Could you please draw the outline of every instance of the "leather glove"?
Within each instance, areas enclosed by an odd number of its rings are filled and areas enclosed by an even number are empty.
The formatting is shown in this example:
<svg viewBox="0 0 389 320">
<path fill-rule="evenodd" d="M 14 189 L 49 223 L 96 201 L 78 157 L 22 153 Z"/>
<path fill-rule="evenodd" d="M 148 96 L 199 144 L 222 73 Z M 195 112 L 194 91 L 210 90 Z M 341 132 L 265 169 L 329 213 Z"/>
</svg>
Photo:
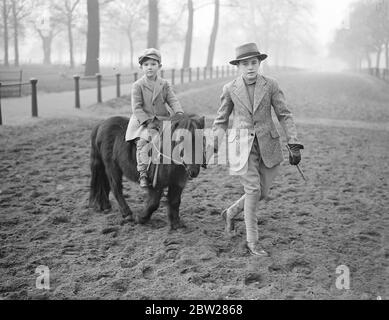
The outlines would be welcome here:
<svg viewBox="0 0 389 320">
<path fill-rule="evenodd" d="M 304 149 L 304 146 L 299 144 L 288 144 L 288 145 L 290 149 L 289 160 L 290 164 L 295 166 L 299 164 L 301 161 L 301 154 L 300 150 Z"/>
</svg>

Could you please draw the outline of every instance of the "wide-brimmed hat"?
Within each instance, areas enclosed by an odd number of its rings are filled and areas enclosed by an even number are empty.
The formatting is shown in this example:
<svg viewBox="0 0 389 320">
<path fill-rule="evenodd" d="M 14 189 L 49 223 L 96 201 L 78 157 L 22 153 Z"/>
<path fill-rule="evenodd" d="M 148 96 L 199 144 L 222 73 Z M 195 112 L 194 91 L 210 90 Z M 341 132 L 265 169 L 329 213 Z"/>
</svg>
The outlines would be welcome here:
<svg viewBox="0 0 389 320">
<path fill-rule="evenodd" d="M 148 50 L 147 48 L 139 58 L 139 64 L 142 65 L 145 60 L 148 59 L 152 59 L 158 61 L 160 64 L 162 61 L 161 54 L 159 50 L 153 48 L 149 48 Z"/>
<path fill-rule="evenodd" d="M 254 43 L 249 43 L 243 45 L 236 48 L 236 59 L 231 61 L 230 64 L 234 65 L 238 65 L 240 61 L 256 57 L 261 61 L 265 60 L 268 56 L 267 54 L 263 54 L 259 52 L 257 45 Z"/>
</svg>

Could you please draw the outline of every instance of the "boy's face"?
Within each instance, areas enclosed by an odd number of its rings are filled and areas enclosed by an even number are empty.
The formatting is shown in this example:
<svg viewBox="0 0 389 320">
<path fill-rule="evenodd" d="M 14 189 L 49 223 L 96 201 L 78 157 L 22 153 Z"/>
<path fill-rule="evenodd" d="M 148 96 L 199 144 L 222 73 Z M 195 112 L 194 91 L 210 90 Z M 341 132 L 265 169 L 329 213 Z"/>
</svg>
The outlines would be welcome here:
<svg viewBox="0 0 389 320">
<path fill-rule="evenodd" d="M 259 71 L 260 65 L 261 63 L 258 58 L 254 57 L 255 58 L 252 58 L 240 61 L 238 67 L 240 72 L 245 79 L 249 80 L 253 80 L 256 78 Z"/>
<path fill-rule="evenodd" d="M 161 67 L 161 64 L 157 61 L 153 59 L 147 59 L 149 60 L 145 60 L 142 65 L 141 68 L 146 76 L 146 77 L 150 79 L 154 79 L 157 75 Z"/>
</svg>

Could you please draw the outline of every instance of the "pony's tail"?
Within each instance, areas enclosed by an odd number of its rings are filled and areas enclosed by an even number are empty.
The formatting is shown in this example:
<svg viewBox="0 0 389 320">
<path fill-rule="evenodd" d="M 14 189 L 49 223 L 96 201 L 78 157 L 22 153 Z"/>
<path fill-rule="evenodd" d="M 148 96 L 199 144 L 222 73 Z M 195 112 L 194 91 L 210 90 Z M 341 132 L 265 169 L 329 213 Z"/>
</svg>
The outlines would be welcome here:
<svg viewBox="0 0 389 320">
<path fill-rule="evenodd" d="M 99 211 L 104 211 L 112 208 L 111 207 L 109 200 L 110 187 L 108 178 L 106 174 L 105 167 L 104 163 L 96 143 L 97 132 L 99 128 L 98 126 L 93 129 L 91 136 L 91 149 L 90 158 L 91 180 L 90 186 L 89 207 L 95 209 Z"/>
</svg>

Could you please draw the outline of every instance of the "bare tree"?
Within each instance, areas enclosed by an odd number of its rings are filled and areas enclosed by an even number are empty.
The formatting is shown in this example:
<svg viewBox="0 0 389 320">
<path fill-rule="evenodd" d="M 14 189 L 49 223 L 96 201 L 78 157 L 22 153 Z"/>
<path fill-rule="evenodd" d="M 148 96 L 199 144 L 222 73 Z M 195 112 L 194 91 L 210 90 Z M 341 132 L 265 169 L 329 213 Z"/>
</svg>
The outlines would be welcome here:
<svg viewBox="0 0 389 320">
<path fill-rule="evenodd" d="M 11 9 L 7 0 L 2 0 L 2 6 L 3 34 L 4 34 L 3 38 L 4 44 L 4 64 L 5 66 L 9 66 L 9 36 L 8 21 Z"/>
<path fill-rule="evenodd" d="M 14 60 L 14 64 L 17 68 L 19 65 L 19 37 L 20 29 L 26 17 L 27 17 L 31 14 L 32 6 L 32 2 L 29 0 L 11 0 L 12 8 L 13 36 L 14 34 L 14 54 L 15 58 Z"/>
<path fill-rule="evenodd" d="M 115 32 L 117 32 L 125 34 L 128 40 L 130 48 L 130 62 L 131 68 L 134 68 L 134 56 L 136 41 L 140 40 L 145 38 L 146 33 L 146 25 L 147 21 L 144 13 L 147 9 L 147 2 L 144 0 L 116 0 L 108 9 L 106 13 L 107 17 L 110 21 L 115 20 L 115 24 L 111 24 L 111 26 Z"/>
<path fill-rule="evenodd" d="M 73 26 L 75 19 L 75 13 L 78 6 L 81 0 L 62 0 L 62 3 L 55 3 L 55 7 L 58 12 L 60 18 L 60 22 L 66 26 L 67 30 L 69 47 L 69 51 L 70 67 L 74 68 L 75 63 L 74 62 L 74 51 Z"/>
<path fill-rule="evenodd" d="M 186 37 L 185 42 L 185 47 L 183 64 L 183 68 L 189 68 L 190 66 L 191 55 L 192 45 L 193 36 L 194 20 L 194 11 L 193 0 L 188 0 L 187 7 L 188 5 L 188 24 Z"/>
<path fill-rule="evenodd" d="M 159 8 L 158 3 L 159 5 L 159 0 L 148 0 L 149 8 L 149 23 L 148 40 L 147 45 L 150 49 L 151 47 L 155 48 L 159 48 Z"/>
<path fill-rule="evenodd" d="M 88 76 L 94 75 L 99 72 L 100 68 L 99 62 L 100 46 L 100 24 L 99 1 L 97 0 L 87 0 L 88 23 L 87 44 L 87 55 L 86 60 L 85 75 Z"/>
<path fill-rule="evenodd" d="M 212 29 L 210 41 L 208 51 L 207 63 L 207 67 L 210 68 L 213 66 L 213 62 L 215 51 L 216 42 L 218 31 L 219 26 L 220 10 L 220 0 L 214 0 L 215 9 L 213 26 Z"/>
<path fill-rule="evenodd" d="M 57 13 L 52 2 L 47 0 L 36 0 L 34 3 L 34 9 L 30 18 L 30 22 L 32 26 L 35 30 L 39 36 L 42 42 L 43 58 L 43 64 L 50 65 L 51 63 L 52 43 L 54 39 L 61 31 L 58 22 L 58 17 L 54 16 Z"/>
</svg>

